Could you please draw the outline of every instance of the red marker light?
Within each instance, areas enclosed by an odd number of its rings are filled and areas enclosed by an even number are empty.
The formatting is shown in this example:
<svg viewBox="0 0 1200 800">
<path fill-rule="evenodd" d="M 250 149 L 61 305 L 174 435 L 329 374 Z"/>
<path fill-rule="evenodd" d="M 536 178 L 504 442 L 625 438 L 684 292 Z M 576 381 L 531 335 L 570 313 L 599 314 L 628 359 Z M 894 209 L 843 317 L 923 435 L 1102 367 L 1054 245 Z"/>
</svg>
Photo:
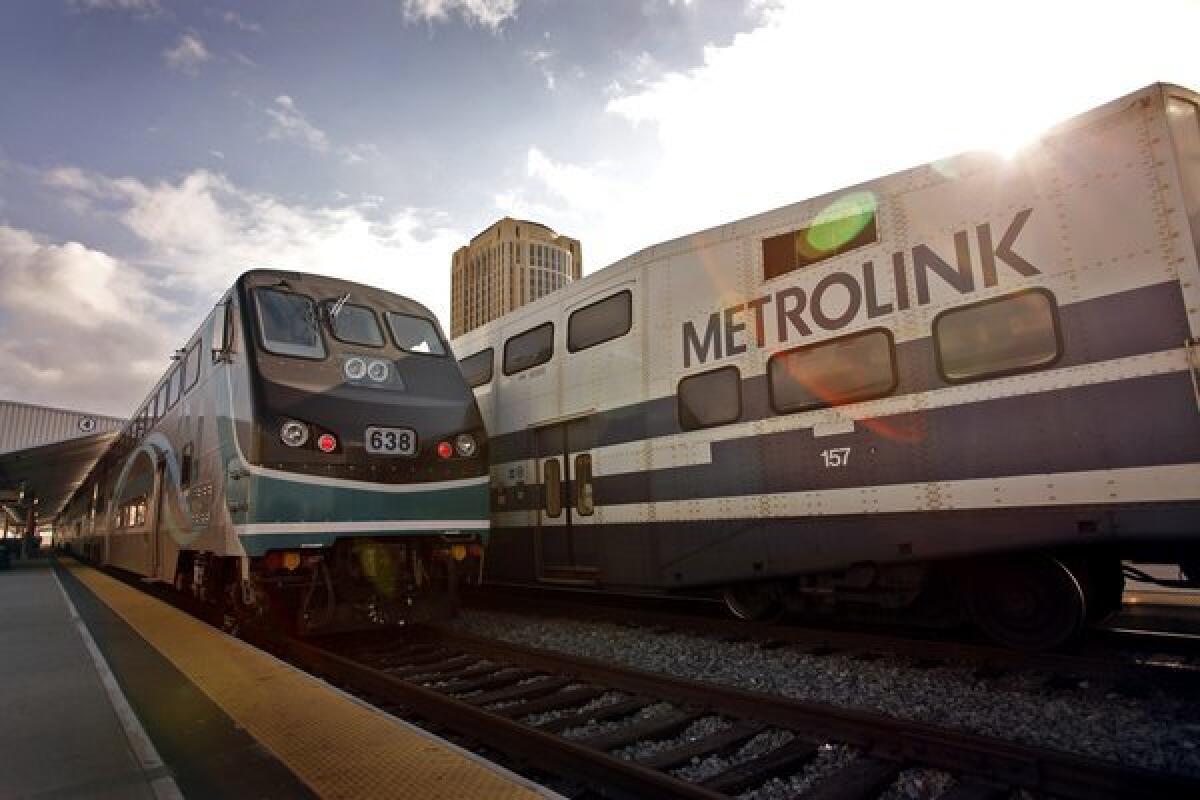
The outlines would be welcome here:
<svg viewBox="0 0 1200 800">
<path fill-rule="evenodd" d="M 443 441 L 438 444 L 437 449 L 437 453 L 441 459 L 450 459 L 454 452 L 453 446 L 447 441 Z"/>
<path fill-rule="evenodd" d="M 318 437 L 316 443 L 319 450 L 325 453 L 330 453 L 337 449 L 337 440 L 335 436 L 326 432 Z"/>
</svg>

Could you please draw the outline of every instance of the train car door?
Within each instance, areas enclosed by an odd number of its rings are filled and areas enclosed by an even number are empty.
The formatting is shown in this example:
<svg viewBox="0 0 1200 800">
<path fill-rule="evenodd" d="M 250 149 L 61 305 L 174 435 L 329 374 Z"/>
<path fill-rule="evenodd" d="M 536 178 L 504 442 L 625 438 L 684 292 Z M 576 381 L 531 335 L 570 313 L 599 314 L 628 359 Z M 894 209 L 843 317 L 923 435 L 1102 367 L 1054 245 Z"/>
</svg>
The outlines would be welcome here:
<svg viewBox="0 0 1200 800">
<path fill-rule="evenodd" d="M 153 578 L 160 578 L 159 572 L 163 562 L 162 553 L 164 534 L 164 521 L 166 485 L 167 479 L 165 459 L 160 455 L 156 460 L 155 479 L 154 484 L 156 488 L 154 495 L 153 508 L 148 512 L 153 514 L 153 520 L 150 527 L 148 549 L 148 562 L 145 574 Z"/>
<path fill-rule="evenodd" d="M 538 580 L 546 583 L 588 585 L 597 583 L 599 576 L 595 545 L 579 522 L 593 512 L 593 494 L 589 447 L 591 423 L 590 415 L 540 426 L 535 432 L 539 478 L 542 490 L 535 544 Z"/>
</svg>

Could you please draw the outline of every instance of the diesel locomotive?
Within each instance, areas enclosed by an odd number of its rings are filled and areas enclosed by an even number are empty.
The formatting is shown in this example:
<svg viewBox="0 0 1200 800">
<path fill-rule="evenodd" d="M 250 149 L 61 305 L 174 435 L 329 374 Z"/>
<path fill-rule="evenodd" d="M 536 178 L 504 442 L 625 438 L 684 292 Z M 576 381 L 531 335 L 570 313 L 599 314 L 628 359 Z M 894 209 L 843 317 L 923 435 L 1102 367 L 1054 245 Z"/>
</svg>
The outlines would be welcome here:
<svg viewBox="0 0 1200 800">
<path fill-rule="evenodd" d="M 460 582 L 478 580 L 488 528 L 488 444 L 476 401 L 463 379 L 434 315 L 418 302 L 387 291 L 329 277 L 266 269 L 246 272 L 226 291 L 65 507 L 56 526 L 68 547 L 82 556 L 157 580 L 244 614 L 263 614 L 305 633 L 406 622 L 451 614 Z"/>
</svg>

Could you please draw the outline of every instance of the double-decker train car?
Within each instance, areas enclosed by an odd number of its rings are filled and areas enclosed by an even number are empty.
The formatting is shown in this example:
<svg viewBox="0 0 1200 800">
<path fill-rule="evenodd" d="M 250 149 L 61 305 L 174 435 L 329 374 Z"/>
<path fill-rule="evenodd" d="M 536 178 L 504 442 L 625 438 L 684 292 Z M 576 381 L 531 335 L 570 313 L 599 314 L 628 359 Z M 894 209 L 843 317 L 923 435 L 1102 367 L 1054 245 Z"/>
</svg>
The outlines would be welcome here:
<svg viewBox="0 0 1200 800">
<path fill-rule="evenodd" d="M 267 611 L 304 632 L 410 621 L 451 612 L 458 582 L 478 576 L 488 526 L 487 443 L 477 404 L 460 373 L 433 314 L 415 301 L 386 291 L 328 277 L 271 270 L 245 272 L 223 296 L 65 508 L 57 523 L 69 548 L 100 563 L 116 566 L 241 610 Z"/>
<path fill-rule="evenodd" d="M 453 341 L 491 434 L 493 530 L 485 580 L 501 583 L 557 584 L 626 592 L 719 589 L 735 614 L 757 617 L 778 608 L 895 610 L 971 616 L 991 637 L 1016 646 L 1052 647 L 1120 606 L 1125 558 L 1176 564 L 1194 585 L 1200 577 L 1200 112 L 1198 95 L 1175 86 L 1154 85 L 1071 119 L 1011 158 L 977 152 L 949 158 L 647 248 Z"/>
</svg>

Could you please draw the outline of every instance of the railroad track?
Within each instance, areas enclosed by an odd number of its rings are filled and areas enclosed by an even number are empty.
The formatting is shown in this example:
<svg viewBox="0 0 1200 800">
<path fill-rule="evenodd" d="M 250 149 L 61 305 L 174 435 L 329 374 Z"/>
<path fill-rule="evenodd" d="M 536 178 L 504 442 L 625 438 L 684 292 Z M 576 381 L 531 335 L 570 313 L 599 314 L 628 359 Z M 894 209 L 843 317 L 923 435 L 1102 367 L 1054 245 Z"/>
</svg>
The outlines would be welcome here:
<svg viewBox="0 0 1200 800">
<path fill-rule="evenodd" d="M 339 637 L 318 644 L 278 639 L 259 643 L 292 662 L 386 708 L 397 708 L 523 764 L 582 783 L 603 796 L 710 798 L 737 795 L 775 778 L 800 774 L 830 744 L 853 747 L 854 760 L 819 776 L 805 796 L 819 798 L 869 798 L 886 790 L 905 769 L 928 768 L 950 773 L 955 781 L 941 797 L 947 800 L 1008 797 L 1016 788 L 1061 798 L 1200 797 L 1200 779 L 1152 772 L 1056 751 L 1031 747 L 924 724 L 662 675 L 430 627 L 410 630 L 405 636 Z M 765 733 L 788 741 L 695 782 L 684 779 L 677 770 L 712 756 L 726 755 Z M 612 755 L 641 742 L 676 742 L 632 759 Z M 702 735 L 680 743 L 677 736 L 701 719 L 720 719 Z"/>
<path fill-rule="evenodd" d="M 1055 689 L 1090 683 L 1092 689 L 1139 695 L 1154 688 L 1187 696 L 1200 695 L 1200 636 L 1129 629 L 1096 629 L 1075 650 L 1060 652 L 1023 652 L 979 642 L 937 636 L 928 632 L 886 633 L 877 630 L 817 628 L 784 620 L 777 622 L 756 622 L 729 618 L 713 601 L 690 608 L 673 599 L 657 604 L 638 597 L 636 603 L 566 592 L 491 590 L 470 595 L 469 603 L 480 610 L 503 611 L 540 617 L 553 617 L 647 629 L 653 633 L 683 633 L 734 642 L 749 642 L 769 648 L 788 647 L 812 656 L 839 655 L 873 661 L 884 655 L 898 656 L 925 667 L 955 664 L 971 664 L 982 674 L 996 676 L 1010 672 L 1044 672 L 1046 683 Z"/>
</svg>

